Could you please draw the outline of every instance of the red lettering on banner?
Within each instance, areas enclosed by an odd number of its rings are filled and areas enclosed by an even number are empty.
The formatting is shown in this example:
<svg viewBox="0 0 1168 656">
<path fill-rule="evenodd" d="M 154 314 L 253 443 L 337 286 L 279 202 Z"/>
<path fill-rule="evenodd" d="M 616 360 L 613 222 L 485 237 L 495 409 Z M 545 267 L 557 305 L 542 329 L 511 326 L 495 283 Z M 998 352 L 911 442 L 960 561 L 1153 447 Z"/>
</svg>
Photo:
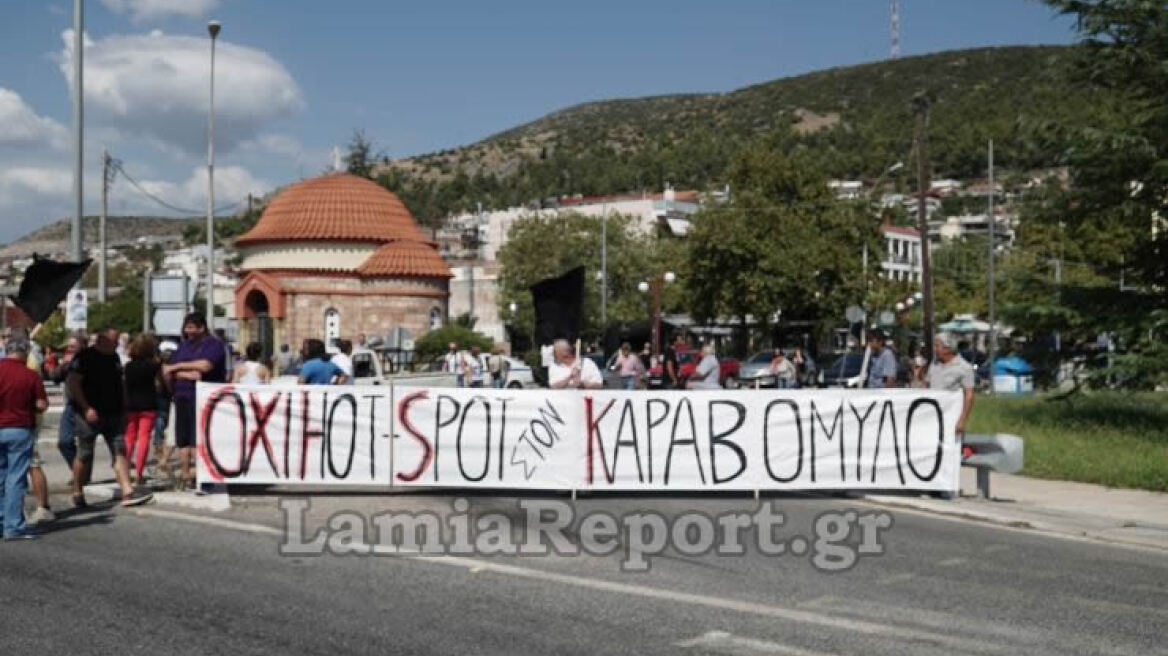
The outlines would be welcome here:
<svg viewBox="0 0 1168 656">
<path fill-rule="evenodd" d="M 396 477 L 399 481 L 410 482 L 417 480 L 430 465 L 434 455 L 434 448 L 423 434 L 413 425 L 408 416 L 409 407 L 416 401 L 429 399 L 428 392 L 420 391 L 408 395 L 399 402 L 398 409 L 398 417 L 399 421 L 406 431 L 419 442 L 424 451 L 421 461 L 415 470 L 409 473 L 397 472 Z"/>
</svg>

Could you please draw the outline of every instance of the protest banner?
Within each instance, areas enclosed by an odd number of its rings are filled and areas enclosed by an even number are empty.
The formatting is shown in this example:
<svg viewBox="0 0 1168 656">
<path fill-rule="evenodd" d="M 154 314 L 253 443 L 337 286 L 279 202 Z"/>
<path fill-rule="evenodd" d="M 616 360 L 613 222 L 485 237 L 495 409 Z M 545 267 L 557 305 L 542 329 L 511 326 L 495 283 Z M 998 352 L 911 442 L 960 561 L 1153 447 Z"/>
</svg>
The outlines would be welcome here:
<svg viewBox="0 0 1168 656">
<path fill-rule="evenodd" d="M 269 483 L 377 484 L 395 487 L 661 491 L 863 489 L 951 491 L 958 485 L 959 453 L 954 431 L 963 403 L 959 393 L 912 390 L 809 390 L 611 391 L 456 389 L 448 388 L 240 387 L 200 385 L 200 480 Z"/>
<path fill-rule="evenodd" d="M 212 385 L 200 383 L 197 387 L 198 482 L 203 483 L 221 482 L 269 484 L 386 485 L 390 482 L 391 389 L 378 386 L 334 386 Z"/>
</svg>

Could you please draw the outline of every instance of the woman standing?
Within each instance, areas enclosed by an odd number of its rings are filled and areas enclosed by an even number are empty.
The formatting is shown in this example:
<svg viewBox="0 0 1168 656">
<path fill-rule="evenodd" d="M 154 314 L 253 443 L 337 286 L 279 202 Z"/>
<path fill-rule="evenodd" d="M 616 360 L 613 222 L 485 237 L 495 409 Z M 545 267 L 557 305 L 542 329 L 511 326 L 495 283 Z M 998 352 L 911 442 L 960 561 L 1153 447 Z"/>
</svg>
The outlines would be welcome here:
<svg viewBox="0 0 1168 656">
<path fill-rule="evenodd" d="M 618 372 L 623 390 L 633 390 L 637 388 L 644 373 L 644 368 L 639 357 L 631 352 L 631 345 L 626 342 L 621 345 L 620 351 L 615 359 L 614 367 Z"/>
<path fill-rule="evenodd" d="M 165 385 L 161 372 L 161 366 L 156 342 L 152 336 L 143 333 L 129 345 L 129 360 L 124 368 L 126 403 L 126 429 L 125 438 L 127 459 L 133 468 L 134 475 L 131 481 L 133 485 L 142 485 L 144 481 L 143 473 L 152 439 L 158 408 L 160 394 Z"/>
<path fill-rule="evenodd" d="M 246 349 L 246 360 L 235 368 L 232 373 L 231 382 L 239 384 L 256 385 L 269 383 L 271 378 L 271 370 L 260 361 L 262 354 L 262 345 L 257 342 L 250 342 Z"/>
</svg>

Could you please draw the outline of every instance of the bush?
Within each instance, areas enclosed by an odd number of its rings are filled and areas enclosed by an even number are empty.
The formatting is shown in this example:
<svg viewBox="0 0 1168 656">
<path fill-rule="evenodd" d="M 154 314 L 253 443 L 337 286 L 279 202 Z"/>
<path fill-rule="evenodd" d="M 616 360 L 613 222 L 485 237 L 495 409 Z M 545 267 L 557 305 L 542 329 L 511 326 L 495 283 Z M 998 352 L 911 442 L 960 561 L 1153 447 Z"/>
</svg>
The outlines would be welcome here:
<svg viewBox="0 0 1168 656">
<path fill-rule="evenodd" d="M 483 352 L 489 352 L 493 345 L 492 339 L 463 325 L 451 323 L 439 329 L 430 331 L 424 336 L 416 341 L 415 348 L 419 360 L 423 362 L 431 361 L 447 351 L 447 345 L 451 342 L 457 343 L 459 350 L 468 349 L 476 344 Z"/>
</svg>

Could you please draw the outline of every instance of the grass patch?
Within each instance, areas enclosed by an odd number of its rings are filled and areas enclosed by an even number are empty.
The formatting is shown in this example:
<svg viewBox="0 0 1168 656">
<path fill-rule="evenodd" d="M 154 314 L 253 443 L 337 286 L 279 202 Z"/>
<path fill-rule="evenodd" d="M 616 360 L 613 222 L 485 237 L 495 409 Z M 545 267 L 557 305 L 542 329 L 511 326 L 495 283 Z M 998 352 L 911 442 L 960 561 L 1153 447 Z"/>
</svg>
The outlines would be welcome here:
<svg viewBox="0 0 1168 656">
<path fill-rule="evenodd" d="M 1037 477 L 1168 492 L 1168 395 L 1152 393 L 1105 393 L 1077 394 L 1062 401 L 1046 395 L 1022 397 L 1002 396 L 978 396 L 968 430 L 972 433 L 1009 433 L 1021 436 L 1025 441 L 1025 475 Z"/>
</svg>

